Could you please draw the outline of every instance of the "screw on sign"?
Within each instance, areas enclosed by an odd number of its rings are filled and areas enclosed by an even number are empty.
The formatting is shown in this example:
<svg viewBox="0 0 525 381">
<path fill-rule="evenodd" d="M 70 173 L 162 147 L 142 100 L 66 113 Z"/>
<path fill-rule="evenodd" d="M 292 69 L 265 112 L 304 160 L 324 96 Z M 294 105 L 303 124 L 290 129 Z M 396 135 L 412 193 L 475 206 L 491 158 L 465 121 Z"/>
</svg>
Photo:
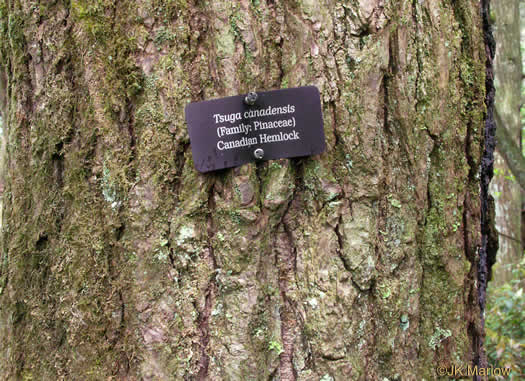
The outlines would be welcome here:
<svg viewBox="0 0 525 381">
<path fill-rule="evenodd" d="M 260 148 L 257 148 L 254 152 L 254 157 L 259 160 L 263 159 L 264 155 L 264 150 Z"/>
<path fill-rule="evenodd" d="M 247 94 L 244 100 L 247 105 L 253 106 L 255 103 L 258 97 L 256 92 L 251 92 Z"/>
</svg>

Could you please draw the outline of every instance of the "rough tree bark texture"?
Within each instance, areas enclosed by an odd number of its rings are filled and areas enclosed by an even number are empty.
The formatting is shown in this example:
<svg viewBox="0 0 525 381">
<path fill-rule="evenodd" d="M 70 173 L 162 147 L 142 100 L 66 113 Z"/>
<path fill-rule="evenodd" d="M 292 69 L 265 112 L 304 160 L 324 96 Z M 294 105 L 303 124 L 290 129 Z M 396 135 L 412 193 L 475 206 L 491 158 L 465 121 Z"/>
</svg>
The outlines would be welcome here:
<svg viewBox="0 0 525 381">
<path fill-rule="evenodd" d="M 3 108 L 8 143 L 0 288 L 0 379 L 235 380 L 415 380 L 436 378 L 435 366 L 470 363 L 478 356 L 481 330 L 477 283 L 477 249 L 480 243 L 479 171 L 484 126 L 485 59 L 479 2 L 466 0 L 384 1 L 284 1 L 88 0 L 53 1 L 5 0 L 0 5 Z M 266 162 L 204 175 L 195 172 L 182 109 L 188 102 L 241 93 L 254 89 L 268 89 L 314 84 L 321 92 L 328 151 L 319 157 Z"/>
<path fill-rule="evenodd" d="M 496 95 L 495 103 L 498 114 L 501 120 L 497 130 L 507 129 L 509 139 L 519 147 L 521 142 L 521 119 L 520 115 L 521 99 L 521 87 L 522 69 L 520 43 L 520 16 L 518 0 L 502 0 L 494 2 L 492 7 L 495 17 L 495 36 L 497 43 L 496 55 L 494 60 Z M 502 156 L 497 152 L 495 163 L 496 174 L 491 185 L 492 193 L 496 195 L 496 226 L 500 234 L 500 245 L 497 258 L 498 265 L 495 270 L 493 279 L 496 285 L 507 282 L 511 278 L 512 265 L 520 262 L 523 254 L 523 249 L 521 243 L 521 219 L 522 191 L 520 185 L 514 180 L 510 180 L 512 173 Z M 500 133 L 498 146 L 505 147 Z"/>
</svg>

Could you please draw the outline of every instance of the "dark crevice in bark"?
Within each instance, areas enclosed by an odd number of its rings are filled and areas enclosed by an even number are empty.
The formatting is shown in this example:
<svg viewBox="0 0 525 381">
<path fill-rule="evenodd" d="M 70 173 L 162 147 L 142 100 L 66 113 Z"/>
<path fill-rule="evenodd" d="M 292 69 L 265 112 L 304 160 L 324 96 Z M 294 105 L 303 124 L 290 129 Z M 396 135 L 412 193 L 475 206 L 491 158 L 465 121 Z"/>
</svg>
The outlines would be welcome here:
<svg viewBox="0 0 525 381">
<path fill-rule="evenodd" d="M 115 239 L 117 242 L 120 241 L 123 235 L 125 229 L 125 225 L 123 222 L 116 230 L 115 235 Z"/>
<path fill-rule="evenodd" d="M 499 247 L 499 233 L 496 228 L 496 224 L 495 220 L 496 216 L 495 205 L 495 201 L 492 195 L 488 196 L 487 223 L 487 246 L 486 250 L 487 276 L 487 282 L 492 279 L 492 267 L 496 262 L 496 257 Z"/>
<path fill-rule="evenodd" d="M 294 244 L 294 237 L 289 222 L 290 215 L 300 184 L 301 176 L 295 175 L 295 186 L 294 191 L 282 215 L 280 224 L 276 225 L 276 232 L 274 246 L 276 248 L 278 275 L 278 281 L 281 300 L 280 316 L 281 326 L 282 353 L 280 355 L 279 373 L 281 381 L 295 381 L 298 375 L 293 363 L 295 337 L 299 324 L 298 319 L 300 316 L 296 312 L 294 301 L 289 298 L 288 293 L 290 285 L 296 281 L 297 267 L 297 249 Z M 293 161 L 289 161 L 289 165 L 293 165 Z M 296 168 L 296 174 L 299 172 Z"/>
<path fill-rule="evenodd" d="M 191 86 L 192 102 L 203 100 L 203 86 L 200 73 L 201 68 L 205 63 L 200 62 L 200 57 L 203 53 L 207 56 L 213 52 L 208 50 L 204 51 L 203 46 L 207 36 L 208 28 L 210 24 L 204 11 L 193 11 L 189 23 L 190 29 L 195 33 L 189 33 L 187 53 L 184 57 L 185 65 L 185 70 L 188 74 Z M 219 90 L 220 84 L 217 83 L 217 73 L 213 73 L 214 57 L 209 57 L 207 64 L 213 81 Z"/>
<path fill-rule="evenodd" d="M 169 238 L 168 239 L 166 244 L 166 248 L 168 252 L 168 258 L 173 269 L 176 269 L 177 267 L 175 263 L 175 256 L 174 249 L 171 245 L 171 242 Z M 166 234 L 167 237 L 171 237 L 171 223 L 168 227 L 168 230 Z"/>
<path fill-rule="evenodd" d="M 180 189 L 183 184 L 182 180 L 182 176 L 184 168 L 186 161 L 186 153 L 190 147 L 190 142 L 179 142 L 176 146 L 176 150 L 174 154 L 174 164 L 175 172 L 173 176 L 172 187 L 172 192 L 177 198 L 180 203 Z"/>
<path fill-rule="evenodd" d="M 269 374 L 268 379 L 268 381 L 273 381 L 277 380 L 277 372 L 279 371 L 279 367 L 277 367 Z"/>
<path fill-rule="evenodd" d="M 70 58 L 71 57 L 60 57 L 55 65 L 55 73 L 53 74 L 57 75 L 61 74 L 64 70 L 64 67 L 69 64 Z"/>
<path fill-rule="evenodd" d="M 294 276 L 294 279 L 297 271 L 297 250 L 294 244 L 293 245 L 294 240 L 292 232 L 288 225 L 284 220 L 283 223 L 283 227 L 291 247 L 291 256 L 290 256 L 292 264 L 292 268 Z"/>
<path fill-rule="evenodd" d="M 469 193 L 467 193 L 463 205 L 462 223 L 463 229 L 463 239 L 464 253 L 466 258 L 473 264 L 475 263 L 475 255 L 470 245 L 469 236 L 469 226 L 470 218 L 469 220 L 470 202 Z M 468 122 L 465 140 L 465 145 L 464 149 L 465 155 L 469 168 L 468 178 L 470 182 L 476 182 L 475 178 L 477 169 L 476 167 L 474 158 L 472 156 L 471 146 L 472 132 L 472 122 L 470 121 Z"/>
<path fill-rule="evenodd" d="M 167 234 L 166 232 L 166 237 L 168 237 L 167 241 L 166 248 L 168 252 L 168 258 L 173 269 L 176 269 L 175 260 L 174 248 L 171 246 L 171 242 L 169 238 L 170 236 L 171 238 L 171 224 L 169 224 L 168 227 Z"/>
<path fill-rule="evenodd" d="M 392 78 L 397 72 L 397 66 L 393 51 L 394 47 L 394 43 L 395 39 L 392 34 L 389 39 L 388 54 L 389 54 L 387 71 L 383 75 L 382 79 L 381 86 L 383 93 L 383 129 L 389 133 L 393 133 L 390 129 L 389 118 L 389 109 L 390 105 L 389 100 L 389 88 L 390 82 Z"/>
<path fill-rule="evenodd" d="M 470 206 L 469 200 L 465 199 L 463 206 L 462 222 L 463 228 L 463 237 L 464 253 L 466 258 L 473 264 L 475 260 L 475 256 L 471 248 L 469 237 L 469 221 L 468 214 Z"/>
<path fill-rule="evenodd" d="M 172 268 L 176 269 L 175 260 L 174 252 L 173 248 L 168 248 L 168 258 L 170 261 L 170 265 L 171 263 Z"/>
<path fill-rule="evenodd" d="M 472 269 L 467 275 L 464 283 L 465 287 L 464 291 L 467 296 L 467 305 L 472 307 L 465 309 L 464 317 L 466 322 L 468 336 L 472 338 L 471 344 L 473 353 L 477 353 L 479 344 L 477 338 L 479 335 L 479 331 L 476 324 L 477 318 L 474 307 L 477 303 L 476 296 L 476 292 L 473 286 L 476 275 L 476 271 Z M 469 197 L 469 193 L 467 193 L 466 198 L 463 204 L 463 213 L 462 217 L 464 253 L 466 258 L 472 265 L 475 270 L 476 264 L 476 251 L 474 247 L 471 247 L 471 243 L 469 239 L 469 226 L 470 220 L 471 201 Z"/>
<path fill-rule="evenodd" d="M 424 212 L 424 218 L 423 222 L 419 227 L 416 240 L 418 248 L 417 252 L 419 265 L 421 263 L 421 273 L 419 281 L 419 286 L 421 290 L 425 286 L 426 278 L 426 267 L 424 264 L 424 257 L 423 259 L 424 251 L 423 244 L 425 240 L 424 236 L 428 225 L 428 218 L 432 209 L 434 208 L 431 187 L 431 177 L 430 175 L 434 162 L 433 158 L 438 152 L 439 143 L 429 134 L 429 136 L 433 141 L 432 149 L 428 156 L 429 159 L 427 171 L 426 188 L 426 209 Z M 424 325 L 425 314 L 421 312 L 418 317 L 418 327 L 423 327 Z M 417 356 L 419 357 L 422 349 L 421 346 L 417 346 Z"/>
<path fill-rule="evenodd" d="M 255 175 L 257 179 L 258 188 L 258 192 L 257 199 L 256 201 L 258 206 L 263 210 L 263 179 L 262 172 L 266 167 L 266 163 L 268 162 L 256 162 L 255 165 Z"/>
<path fill-rule="evenodd" d="M 54 182 L 59 189 L 63 188 L 63 181 L 64 161 L 64 157 L 62 151 L 63 144 L 61 141 L 57 146 L 55 151 L 52 155 L 53 171 Z"/>
<path fill-rule="evenodd" d="M 476 165 L 471 153 L 472 126 L 472 122 L 470 121 L 468 122 L 465 140 L 465 154 L 469 168 L 469 172 L 468 177 L 470 180 L 474 180 L 476 176 L 477 170 Z"/>
<path fill-rule="evenodd" d="M 389 100 L 388 87 L 390 78 L 388 72 L 383 75 L 381 86 L 383 94 L 383 111 L 382 109 L 383 117 L 383 127 L 385 131 L 391 134 L 393 132 L 390 130 L 389 123 Z"/>
<path fill-rule="evenodd" d="M 377 215 L 376 238 L 377 237 L 375 248 L 376 262 L 376 269 L 383 271 L 384 269 L 381 260 L 383 256 L 384 246 L 385 246 L 384 239 L 384 235 L 380 232 L 384 231 L 388 231 L 387 225 L 386 221 L 387 221 L 388 212 L 387 199 L 386 197 L 382 197 L 378 202 Z M 387 194 L 387 189 L 386 184 L 382 183 L 382 194 Z"/>
<path fill-rule="evenodd" d="M 53 170 L 55 185 L 59 191 L 56 196 L 57 199 L 55 215 L 56 232 L 62 232 L 63 223 L 67 210 L 66 204 L 62 195 L 62 191 L 64 187 L 64 174 L 66 159 L 66 154 L 73 141 L 78 128 L 76 125 L 78 113 L 78 100 L 80 99 L 76 94 L 77 86 L 73 63 L 74 49 L 71 43 L 72 37 L 72 26 L 69 22 L 70 13 L 69 4 L 64 4 L 66 13 L 62 21 L 64 40 L 68 47 L 65 55 L 61 57 L 55 65 L 56 77 L 62 72 L 66 80 L 68 90 L 72 96 L 67 100 L 69 108 L 67 113 L 67 117 L 69 124 L 65 137 L 55 145 L 55 149 L 52 155 Z M 45 68 L 45 63 L 43 59 L 45 46 L 43 39 L 39 39 L 38 43 L 41 47 L 41 65 Z"/>
<path fill-rule="evenodd" d="M 484 39 L 486 54 L 486 78 L 485 82 L 486 92 L 485 100 L 486 110 L 484 132 L 484 149 L 481 162 L 481 177 L 480 181 L 481 189 L 481 246 L 479 250 L 478 278 L 479 306 L 480 307 L 481 329 L 484 330 L 484 324 L 485 320 L 484 316 L 486 301 L 486 291 L 488 279 L 489 267 L 489 247 L 494 246 L 491 242 L 492 238 L 490 235 L 491 226 L 490 215 L 490 204 L 489 185 L 493 175 L 493 171 L 496 127 L 494 119 L 494 99 L 495 95 L 493 61 L 495 50 L 495 43 L 490 22 L 490 0 L 481 0 L 481 11 L 483 26 Z M 478 346 L 474 363 L 481 367 L 487 367 L 487 361 L 484 349 L 484 335 L 481 331 L 478 339 Z"/>
<path fill-rule="evenodd" d="M 281 38 L 278 45 L 278 50 L 280 53 L 278 64 L 280 72 L 278 81 L 279 85 L 279 88 L 282 88 L 282 84 L 284 79 L 285 74 L 283 66 L 284 66 L 282 60 L 283 62 L 283 50 L 284 40 L 281 36 Z"/>
<path fill-rule="evenodd" d="M 337 252 L 341 260 L 346 271 L 350 272 L 351 274 L 351 270 L 349 265 L 345 259 L 343 255 L 343 236 L 340 230 L 340 226 L 342 225 L 342 215 L 339 215 L 339 220 L 334 230 L 335 233 L 338 239 L 338 245 Z"/>
<path fill-rule="evenodd" d="M 33 84 L 31 78 L 31 74 L 32 56 L 29 54 L 27 54 L 27 48 L 25 49 L 27 55 L 27 59 L 25 61 L 25 68 L 27 77 L 24 82 L 27 85 L 25 93 L 21 94 L 24 95 L 24 99 L 22 103 L 23 105 L 25 114 L 22 120 L 26 121 L 28 126 L 30 125 L 30 120 L 26 119 L 32 117 L 35 109 L 35 102 L 33 98 L 35 94 Z M 23 46 L 27 47 L 27 41 L 24 39 Z"/>
<path fill-rule="evenodd" d="M 35 245 L 35 247 L 37 251 L 41 251 L 45 249 L 47 247 L 48 241 L 48 236 L 44 234 L 39 237 Z"/>
<path fill-rule="evenodd" d="M 370 337 L 365 347 L 363 355 L 364 359 L 364 368 L 367 375 L 372 379 L 377 378 L 377 374 L 374 368 L 378 365 L 378 360 L 376 355 L 377 351 L 374 349 L 376 346 L 376 334 L 370 334 Z M 372 286 L 368 291 L 364 293 L 368 299 L 369 303 L 367 303 L 368 315 L 372 317 L 377 316 L 374 312 L 375 308 L 374 298 L 373 294 L 373 290 L 375 286 L 375 282 L 372 282 Z M 375 319 L 370 319 L 369 321 L 370 327 L 371 325 L 369 332 L 373 333 L 377 332 L 377 328 Z"/>
<path fill-rule="evenodd" d="M 338 132 L 338 125 L 337 108 L 337 104 L 335 100 L 333 100 L 329 103 L 332 110 L 333 120 L 333 132 L 335 140 L 334 145 L 334 151 L 341 155 L 343 157 L 345 156 L 344 152 L 344 142 L 341 138 Z M 344 187 L 341 187 L 341 194 L 332 200 L 328 200 L 324 202 L 322 208 L 324 208 L 329 202 L 333 202 L 347 197 L 346 196 Z M 334 160 L 331 166 L 331 171 L 335 178 L 337 178 L 338 165 L 339 167 L 340 163 L 336 160 Z M 336 70 L 340 76 L 339 69 Z M 338 98 L 340 95 L 338 93 Z"/>
<path fill-rule="evenodd" d="M 293 304 L 287 296 L 287 289 L 284 280 L 280 279 L 280 289 L 282 304 L 280 311 L 281 329 L 281 337 L 283 349 L 280 355 L 280 373 L 282 381 L 295 381 L 297 378 L 297 372 L 293 364 L 295 333 L 298 324 L 297 323 Z"/>
<path fill-rule="evenodd" d="M 293 364 L 294 344 L 295 333 L 297 326 L 296 316 L 292 299 L 291 301 L 287 294 L 289 288 L 290 280 L 290 276 L 295 273 L 294 268 L 295 248 L 293 248 L 290 236 L 283 224 L 286 246 L 282 250 L 278 250 L 279 286 L 281 301 L 280 315 L 281 325 L 282 352 L 280 355 L 280 362 L 279 371 L 282 381 L 295 381 L 297 378 L 297 373 Z"/>
<path fill-rule="evenodd" d="M 4 291 L 7 287 L 9 281 L 8 260 L 9 257 L 7 248 L 3 250 L 2 260 L 0 263 L 0 287 L 2 290 L 2 292 L 0 292 L 0 296 L 2 295 Z"/>
<path fill-rule="evenodd" d="M 200 353 L 200 358 L 198 367 L 197 380 L 203 381 L 208 379 L 209 366 L 210 358 L 207 349 L 210 339 L 209 326 L 209 322 L 211 314 L 215 290 L 215 280 L 213 279 L 209 283 L 205 293 L 205 304 L 203 309 L 199 311 L 198 326 L 201 336 L 199 341 Z"/>
<path fill-rule="evenodd" d="M 376 241 L 374 249 L 376 258 L 376 269 L 380 270 L 381 264 L 381 260 L 384 244 L 384 237 L 381 231 L 387 231 L 386 224 L 387 213 L 388 211 L 387 196 L 389 193 L 389 188 L 387 182 L 387 177 L 390 172 L 390 163 L 388 150 L 389 146 L 385 144 L 384 139 L 381 139 L 381 155 L 383 164 L 380 166 L 381 174 L 380 180 L 378 185 L 379 199 L 377 202 L 377 208 Z M 389 52 L 388 71 L 383 74 L 381 84 L 383 99 L 382 109 L 378 110 L 383 113 L 383 130 L 387 135 L 394 136 L 396 131 L 392 131 L 389 118 L 390 114 L 390 105 L 389 86 L 391 78 L 391 74 L 393 61 L 391 45 L 389 42 Z M 381 115 L 377 115 L 379 120 Z M 369 289 L 373 290 L 373 286 Z"/>
<path fill-rule="evenodd" d="M 125 326 L 125 304 L 123 298 L 122 291 L 120 290 L 119 289 L 118 294 L 120 306 L 120 320 L 119 335 L 123 330 Z"/>
<path fill-rule="evenodd" d="M 136 142 L 136 137 L 134 129 L 134 108 L 133 103 L 130 99 L 126 99 L 127 103 L 126 105 L 128 118 L 127 116 L 126 127 L 129 137 L 129 147 L 131 151 L 131 155 L 129 161 L 130 162 L 134 161 L 135 156 Z"/>
<path fill-rule="evenodd" d="M 363 38 L 372 34 L 375 33 L 375 32 L 370 29 L 370 25 L 368 24 L 364 24 L 363 26 L 362 24 L 362 29 L 360 29 L 358 33 L 349 33 L 350 36 L 356 38 Z M 361 50 L 364 46 L 361 42 L 360 46 Z"/>
<path fill-rule="evenodd" d="M 125 327 L 125 305 L 122 294 L 122 290 L 118 290 L 117 293 L 116 311 L 118 315 L 119 322 L 117 327 L 111 327 L 108 325 L 104 332 L 104 336 L 109 345 L 110 349 L 114 349 L 117 345 L 122 336 L 122 332 L 124 331 Z M 114 276 L 111 277 L 114 278 Z M 111 280 L 114 281 L 114 279 Z"/>
<path fill-rule="evenodd" d="M 203 252 L 204 260 L 208 261 L 213 269 L 205 294 L 205 301 L 203 309 L 199 311 L 198 326 L 200 334 L 199 346 L 200 348 L 200 358 L 198 367 L 197 380 L 202 381 L 207 380 L 208 376 L 210 359 L 207 350 L 210 339 L 209 327 L 211 314 L 217 291 L 217 285 L 216 281 L 217 267 L 216 259 L 214 255 L 212 240 L 215 233 L 216 229 L 213 223 L 213 213 L 215 209 L 214 193 L 215 187 L 215 178 L 209 188 L 208 199 L 208 208 L 209 212 L 207 229 L 208 241 L 208 246 Z"/>
<path fill-rule="evenodd" d="M 391 33 L 389 40 L 389 59 L 388 64 L 389 74 L 394 78 L 399 72 L 399 61 L 397 57 L 401 56 L 400 55 L 400 49 L 398 41 L 399 37 L 398 35 L 399 31 L 395 28 Z"/>
<path fill-rule="evenodd" d="M 340 142 L 340 138 L 337 129 L 338 122 L 337 121 L 337 113 L 336 102 L 333 100 L 329 102 L 332 113 L 333 121 L 333 132 L 335 140 L 335 148 L 339 147 Z"/>
<path fill-rule="evenodd" d="M 414 106 L 417 113 L 418 109 L 418 93 L 420 78 L 422 70 L 422 64 L 420 44 L 420 40 L 419 38 L 420 32 L 417 7 L 418 0 L 412 0 L 412 16 L 414 24 L 415 32 L 414 42 L 416 51 L 416 56 L 417 66 L 415 84 L 415 90 L 414 98 L 416 101 Z"/>
<path fill-rule="evenodd" d="M 119 129 L 128 135 L 129 142 L 128 140 L 129 157 L 127 163 L 129 170 L 128 176 L 131 182 L 135 181 L 136 175 L 136 169 L 137 161 L 135 160 L 136 154 L 136 136 L 135 131 L 134 108 L 135 108 L 134 103 L 132 100 L 126 97 L 125 105 L 123 105 L 120 111 L 119 120 Z"/>
<path fill-rule="evenodd" d="M 427 208 L 425 213 L 425 217 L 424 226 L 427 226 L 427 218 L 430 212 L 434 206 L 433 201 L 431 189 L 431 181 L 430 175 L 434 162 L 433 157 L 438 154 L 439 146 L 439 142 L 435 136 L 433 139 L 433 136 L 429 134 L 429 136 L 433 141 L 432 149 L 429 155 L 429 168 L 427 168 L 427 173 L 429 174 L 427 178 L 426 188 L 427 198 Z"/>
</svg>

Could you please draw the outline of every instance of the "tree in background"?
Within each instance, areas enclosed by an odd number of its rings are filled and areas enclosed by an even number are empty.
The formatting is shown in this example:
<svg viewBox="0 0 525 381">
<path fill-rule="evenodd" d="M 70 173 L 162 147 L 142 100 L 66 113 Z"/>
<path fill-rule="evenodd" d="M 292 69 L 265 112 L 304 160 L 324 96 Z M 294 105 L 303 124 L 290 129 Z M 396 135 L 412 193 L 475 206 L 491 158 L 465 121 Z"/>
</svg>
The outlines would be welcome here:
<svg viewBox="0 0 525 381">
<path fill-rule="evenodd" d="M 497 46 L 494 64 L 496 91 L 497 133 L 498 142 L 495 163 L 495 175 L 490 187 L 496 199 L 496 227 L 498 231 L 500 245 L 492 279 L 489 286 L 486 329 L 487 333 L 487 351 L 490 365 L 512 368 L 511 380 L 523 379 L 525 364 L 523 353 L 525 345 L 525 299 L 523 292 L 525 269 L 525 261 L 523 257 L 523 243 L 525 238 L 522 234 L 523 228 L 523 196 L 524 186 L 519 176 L 525 176 L 525 169 L 518 163 L 524 161 L 521 145 L 522 123 L 520 116 L 520 109 L 522 105 L 522 81 L 523 71 L 520 47 L 520 2 L 516 0 L 505 0 L 492 3 Z"/>
<path fill-rule="evenodd" d="M 480 229 L 480 215 L 487 221 L 486 191 L 480 207 L 480 178 L 485 112 L 487 50 L 484 45 L 480 4 L 476 1 L 290 1 L 82 0 L 38 2 L 27 0 L 3 0 L 0 6 L 2 110 L 7 140 L 0 287 L 0 379 L 259 380 L 434 379 L 436 367 L 484 362 L 482 352 L 485 261 Z M 188 102 L 257 90 L 315 84 L 321 93 L 328 152 L 316 157 L 258 163 L 204 175 L 194 170 L 183 111 Z M 485 157 L 481 188 L 486 190 L 491 166 L 490 150 Z"/>
<path fill-rule="evenodd" d="M 500 243 L 497 258 L 497 265 L 494 269 L 493 283 L 497 286 L 509 281 L 511 277 L 512 267 L 519 263 L 523 255 L 523 249 L 521 241 L 521 223 L 522 189 L 516 178 L 519 176 L 510 163 L 510 167 L 506 160 L 507 156 L 512 155 L 510 146 L 516 146 L 517 155 L 521 156 L 521 120 L 520 116 L 522 67 L 520 44 L 520 23 L 519 0 L 501 0 L 493 3 L 492 8 L 495 19 L 495 37 L 497 45 L 494 62 L 496 95 L 495 104 L 496 108 L 498 128 L 498 143 L 495 158 L 495 175 L 490 187 L 496 199 L 496 224 L 500 237 Z"/>
</svg>

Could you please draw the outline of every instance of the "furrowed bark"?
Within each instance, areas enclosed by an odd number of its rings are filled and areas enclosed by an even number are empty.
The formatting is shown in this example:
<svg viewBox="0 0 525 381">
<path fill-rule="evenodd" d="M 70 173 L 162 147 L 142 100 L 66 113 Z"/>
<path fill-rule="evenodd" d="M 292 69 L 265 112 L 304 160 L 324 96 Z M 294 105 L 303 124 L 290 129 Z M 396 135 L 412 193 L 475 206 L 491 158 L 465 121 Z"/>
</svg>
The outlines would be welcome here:
<svg viewBox="0 0 525 381">
<path fill-rule="evenodd" d="M 0 372 L 1 379 L 60 379 L 185 380 L 302 380 L 435 379 L 437 367 L 471 363 L 479 357 L 482 328 L 478 274 L 481 239 L 478 173 L 484 148 L 485 94 L 485 49 L 479 3 L 464 0 L 412 2 L 358 1 L 221 1 L 147 0 L 135 2 L 106 0 L 42 3 L 26 0 L 9 0 L 1 3 L 1 63 L 6 73 L 4 121 L 7 140 L 0 295 Z M 320 156 L 255 163 L 203 175 L 194 170 L 183 110 L 188 102 L 261 90 L 316 84 L 321 94 L 327 151 Z"/>
</svg>

